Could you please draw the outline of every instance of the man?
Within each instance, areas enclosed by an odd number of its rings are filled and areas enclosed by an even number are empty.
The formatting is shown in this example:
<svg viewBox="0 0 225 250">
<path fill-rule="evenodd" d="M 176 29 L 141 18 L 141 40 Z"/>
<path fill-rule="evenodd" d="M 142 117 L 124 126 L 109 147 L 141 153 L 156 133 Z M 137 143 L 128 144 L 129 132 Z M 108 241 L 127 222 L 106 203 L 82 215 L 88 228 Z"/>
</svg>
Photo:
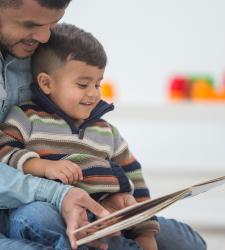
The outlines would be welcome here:
<svg viewBox="0 0 225 250">
<path fill-rule="evenodd" d="M 70 0 L 60 0 L 56 1 L 40 0 L 0 0 L 0 50 L 1 54 L 0 66 L 1 70 L 0 79 L 0 120 L 2 120 L 11 106 L 30 97 L 29 86 L 31 82 L 30 67 L 29 59 L 25 59 L 31 56 L 40 43 L 44 43 L 48 41 L 50 34 L 50 28 L 61 19 Z M 6 213 L 7 209 L 18 207 L 23 204 L 36 200 L 49 202 L 61 210 L 62 215 L 67 225 L 67 233 L 73 246 L 76 244 L 75 239 L 72 234 L 73 229 L 80 226 L 83 222 L 81 215 L 85 212 L 85 208 L 90 210 L 100 217 L 105 215 L 108 212 L 95 202 L 82 190 L 59 184 L 55 182 L 30 176 L 26 176 L 10 167 L 4 164 L 0 164 L 0 208 L 6 210 L 0 210 L 0 233 L 6 233 L 7 220 Z M 0 249 L 40 249 L 46 247 L 27 241 L 17 241 L 3 238 L 3 234 L 0 234 Z M 57 248 L 62 248 L 59 241 Z"/>
<path fill-rule="evenodd" d="M 0 79 L 0 119 L 3 119 L 11 106 L 20 102 L 30 99 L 31 94 L 29 89 L 29 85 L 32 81 L 30 70 L 30 63 L 29 58 L 33 53 L 40 43 L 46 43 L 50 36 L 50 30 L 61 18 L 70 0 L 0 0 L 0 47 L 1 55 L 0 66 L 1 70 Z M 81 226 L 86 220 L 85 208 L 89 209 L 98 216 L 103 216 L 108 212 L 92 200 L 84 191 L 57 183 L 52 181 L 30 176 L 26 176 L 14 169 L 2 163 L 0 169 L 0 208 L 5 209 L 17 208 L 22 205 L 35 201 L 42 201 L 32 203 L 26 207 L 24 207 L 24 211 L 32 217 L 33 208 L 41 212 L 37 221 L 47 217 L 48 221 L 43 221 L 47 226 L 55 228 L 61 234 L 56 234 L 54 249 L 69 249 L 60 243 L 65 242 L 66 238 L 64 225 L 55 207 L 60 210 L 67 227 L 67 234 L 69 238 L 73 249 L 76 249 L 76 243 L 72 233 L 74 229 Z M 173 220 L 168 220 L 160 218 L 161 233 L 157 236 L 157 241 L 159 250 L 176 250 L 180 249 L 185 250 L 201 250 L 205 249 L 205 244 L 201 237 L 186 225 L 177 222 Z M 48 247 L 41 245 L 41 239 L 29 239 L 32 241 L 17 241 L 4 238 L 0 238 L 0 249 L 4 250 L 17 249 L 53 249 L 50 243 Z M 6 210 L 0 210 L 0 232 L 6 234 L 8 220 Z M 97 245 L 103 249 L 107 248 L 107 245 Z M 53 190 L 56 190 L 52 196 Z M 39 241 L 39 243 L 33 243 Z"/>
</svg>

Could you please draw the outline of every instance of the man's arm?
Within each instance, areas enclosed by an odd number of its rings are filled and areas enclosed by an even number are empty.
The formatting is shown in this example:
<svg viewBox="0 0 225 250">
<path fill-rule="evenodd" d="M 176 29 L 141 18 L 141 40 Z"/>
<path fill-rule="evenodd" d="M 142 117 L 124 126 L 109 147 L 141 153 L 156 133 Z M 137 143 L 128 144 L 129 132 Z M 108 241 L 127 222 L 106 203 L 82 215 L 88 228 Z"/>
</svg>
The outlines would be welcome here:
<svg viewBox="0 0 225 250">
<path fill-rule="evenodd" d="M 59 209 L 60 209 L 62 201 L 65 195 L 72 186 L 63 185 L 59 183 L 45 179 L 40 178 L 22 174 L 22 172 L 15 169 L 5 164 L 1 163 L 0 166 L 0 209 L 7 209 L 16 208 L 23 204 L 27 204 L 36 200 L 41 201 L 45 201 L 55 205 Z"/>
<path fill-rule="evenodd" d="M 73 231 L 87 223 L 88 221 L 83 218 L 80 214 L 85 214 L 87 209 L 94 213 L 98 217 L 102 217 L 108 215 L 108 211 L 96 202 L 83 190 L 49 180 L 22 174 L 21 172 L 5 164 L 1 163 L 0 166 L 0 209 L 5 209 L 16 208 L 21 205 L 36 201 L 43 201 L 48 202 L 56 206 L 60 211 L 67 226 L 67 234 L 71 243 L 72 250 L 77 248 L 76 241 Z M 103 243 L 95 242 L 91 246 L 103 248 L 106 247 Z"/>
</svg>

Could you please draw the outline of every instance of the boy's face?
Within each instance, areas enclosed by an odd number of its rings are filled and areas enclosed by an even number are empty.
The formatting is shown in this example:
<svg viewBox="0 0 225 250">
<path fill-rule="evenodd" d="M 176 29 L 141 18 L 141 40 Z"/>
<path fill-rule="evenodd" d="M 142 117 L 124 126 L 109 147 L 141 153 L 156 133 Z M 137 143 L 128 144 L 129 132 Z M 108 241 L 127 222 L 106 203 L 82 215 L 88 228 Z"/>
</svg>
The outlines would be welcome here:
<svg viewBox="0 0 225 250">
<path fill-rule="evenodd" d="M 31 56 L 40 43 L 45 43 L 49 40 L 50 34 L 50 28 L 55 25 L 64 14 L 65 9 L 54 9 L 46 8 L 41 6 L 34 0 L 23 0 L 23 3 L 17 8 L 7 7 L 9 8 L 0 8 L 0 50 L 4 50 L 8 53 L 16 57 L 21 58 L 25 58 Z"/>
<path fill-rule="evenodd" d="M 95 107 L 101 98 L 100 93 L 100 83 L 103 78 L 104 69 L 100 69 L 96 66 L 92 66 L 80 61 L 72 60 L 67 62 L 64 66 L 60 68 L 50 75 L 52 81 L 49 96 L 65 113 L 75 120 L 81 121 L 88 118 L 91 112 Z"/>
</svg>

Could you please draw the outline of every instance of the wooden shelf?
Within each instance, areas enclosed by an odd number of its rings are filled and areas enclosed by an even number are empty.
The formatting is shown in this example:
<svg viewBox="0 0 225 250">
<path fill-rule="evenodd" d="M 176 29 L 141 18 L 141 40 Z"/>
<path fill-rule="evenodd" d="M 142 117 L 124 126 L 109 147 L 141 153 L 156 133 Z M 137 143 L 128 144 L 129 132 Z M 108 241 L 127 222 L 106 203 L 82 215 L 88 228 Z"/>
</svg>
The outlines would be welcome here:
<svg viewBox="0 0 225 250">
<path fill-rule="evenodd" d="M 144 105 L 135 105 L 115 104 L 115 110 L 107 115 L 108 117 L 124 119 L 134 118 L 143 119 L 158 119 L 162 120 L 169 119 L 177 119 L 200 120 L 225 120 L 225 102 L 216 102 L 211 103 L 207 102 L 202 103 L 179 102 L 175 103 L 150 104 Z"/>
</svg>

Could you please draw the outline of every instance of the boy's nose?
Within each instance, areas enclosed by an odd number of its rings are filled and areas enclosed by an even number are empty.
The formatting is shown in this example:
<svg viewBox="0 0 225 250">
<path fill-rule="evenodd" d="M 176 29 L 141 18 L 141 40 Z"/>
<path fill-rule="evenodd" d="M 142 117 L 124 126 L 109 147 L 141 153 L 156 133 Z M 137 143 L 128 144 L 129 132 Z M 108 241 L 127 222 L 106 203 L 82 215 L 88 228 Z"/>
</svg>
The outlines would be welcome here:
<svg viewBox="0 0 225 250">
<path fill-rule="evenodd" d="M 93 88 L 89 88 L 91 89 L 87 90 L 86 94 L 88 95 L 86 96 L 93 97 L 94 97 L 98 95 L 98 91 L 95 87 Z"/>
</svg>

